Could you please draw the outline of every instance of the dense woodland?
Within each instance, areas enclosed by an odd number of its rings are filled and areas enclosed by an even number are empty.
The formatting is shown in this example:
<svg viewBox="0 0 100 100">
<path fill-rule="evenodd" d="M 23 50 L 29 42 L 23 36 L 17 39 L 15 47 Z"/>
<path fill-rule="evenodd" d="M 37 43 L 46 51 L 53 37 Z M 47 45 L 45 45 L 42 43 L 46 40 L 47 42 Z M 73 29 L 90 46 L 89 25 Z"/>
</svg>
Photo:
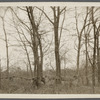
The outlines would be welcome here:
<svg viewBox="0 0 100 100">
<path fill-rule="evenodd" d="M 96 7 L 92 6 L 84 7 L 51 6 L 41 7 L 43 6 L 17 6 L 15 7 L 11 6 L 5 7 L 0 7 L 0 46 L 0 93 L 20 93 L 25 94 L 29 93 L 36 94 L 90 94 L 95 93 L 100 94 L 100 44 L 99 40 L 100 30 L 100 7 Z"/>
</svg>

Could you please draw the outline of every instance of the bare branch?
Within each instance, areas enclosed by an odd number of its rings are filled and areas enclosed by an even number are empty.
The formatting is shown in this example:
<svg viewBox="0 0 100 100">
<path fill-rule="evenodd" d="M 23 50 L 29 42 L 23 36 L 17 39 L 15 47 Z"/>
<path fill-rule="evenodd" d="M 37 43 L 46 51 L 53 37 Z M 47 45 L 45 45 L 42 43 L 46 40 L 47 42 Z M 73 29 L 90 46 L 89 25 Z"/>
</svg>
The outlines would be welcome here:
<svg viewBox="0 0 100 100">
<path fill-rule="evenodd" d="M 53 23 L 50 18 L 48 16 L 44 11 L 45 10 L 40 9 L 42 8 L 36 7 L 38 9 L 43 12 L 43 13 L 52 24 L 54 25 L 54 21 Z"/>
</svg>

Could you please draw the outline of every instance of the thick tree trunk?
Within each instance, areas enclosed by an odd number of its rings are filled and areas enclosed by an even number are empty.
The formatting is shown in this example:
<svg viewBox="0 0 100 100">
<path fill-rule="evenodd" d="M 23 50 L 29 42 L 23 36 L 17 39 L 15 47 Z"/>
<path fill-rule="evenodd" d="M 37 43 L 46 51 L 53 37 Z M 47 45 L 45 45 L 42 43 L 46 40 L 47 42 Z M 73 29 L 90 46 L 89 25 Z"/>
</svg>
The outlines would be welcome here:
<svg viewBox="0 0 100 100">
<path fill-rule="evenodd" d="M 40 40 L 39 38 L 39 42 L 40 52 L 40 58 L 41 56 L 40 67 L 41 77 L 43 77 L 43 56 L 42 45 Z"/>
<path fill-rule="evenodd" d="M 61 83 L 61 71 L 60 60 L 59 49 L 59 45 L 58 32 L 59 23 L 59 19 L 60 13 L 59 15 L 60 9 L 61 8 L 57 7 L 57 17 L 56 14 L 56 10 L 54 7 L 54 35 L 55 39 L 54 37 L 55 43 L 55 52 L 56 66 L 56 83 L 59 84 Z"/>
<path fill-rule="evenodd" d="M 31 38 L 32 44 L 32 46 L 33 44 L 32 49 L 34 60 L 34 64 L 33 62 L 34 68 L 34 77 L 38 76 L 37 75 L 37 67 L 35 59 L 36 55 L 35 57 L 35 49 L 34 48 L 35 46 L 33 36 L 35 36 L 31 34 Z"/>
<path fill-rule="evenodd" d="M 33 35 L 32 33 L 33 39 L 33 45 L 34 49 L 33 47 L 34 53 L 34 58 L 35 66 L 37 70 L 36 73 L 37 71 L 37 77 L 36 75 L 37 79 L 37 83 L 38 85 L 36 86 L 39 86 L 41 79 L 41 69 L 39 60 L 38 47 L 38 41 L 39 41 L 37 36 L 39 35 L 37 34 L 38 32 L 36 25 L 34 20 L 33 11 L 32 7 L 25 7 L 27 8 L 28 16 L 32 27 Z"/>
</svg>

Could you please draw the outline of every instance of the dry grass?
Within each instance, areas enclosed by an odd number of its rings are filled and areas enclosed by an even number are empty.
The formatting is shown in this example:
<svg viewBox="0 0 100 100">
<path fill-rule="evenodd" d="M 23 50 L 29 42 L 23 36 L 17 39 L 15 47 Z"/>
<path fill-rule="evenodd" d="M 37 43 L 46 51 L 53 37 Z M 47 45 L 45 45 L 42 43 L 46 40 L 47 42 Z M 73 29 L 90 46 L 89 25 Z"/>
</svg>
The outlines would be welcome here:
<svg viewBox="0 0 100 100">
<path fill-rule="evenodd" d="M 7 80 L 3 80 L 2 83 L 2 89 L 1 87 L 0 93 L 6 93 L 21 94 L 92 94 L 92 86 L 81 86 L 83 85 L 78 86 L 74 86 L 74 84 L 71 88 L 67 82 L 66 82 L 60 85 L 57 85 L 53 83 L 55 82 L 50 83 L 46 83 L 44 86 L 42 83 L 41 87 L 37 88 L 32 87 L 31 83 L 28 81 L 24 80 L 22 81 L 18 80 L 13 82 L 9 82 L 9 86 L 8 83 L 8 81 Z M 95 87 L 95 92 L 96 94 L 100 94 L 100 87 L 98 86 Z"/>
<path fill-rule="evenodd" d="M 5 93 L 9 94 L 7 93 L 13 94 L 11 93 L 16 94 L 92 94 L 92 92 L 91 79 L 89 78 L 90 79 L 89 82 L 90 85 L 88 86 L 83 85 L 82 82 L 78 83 L 78 87 L 77 85 L 77 81 L 76 79 L 73 81 L 72 81 L 72 85 L 70 88 L 70 80 L 72 80 L 74 80 L 70 77 L 74 75 L 70 75 L 71 72 L 72 71 L 67 71 L 70 72 L 70 73 L 66 73 L 69 75 L 64 76 L 65 81 L 64 79 L 62 82 L 62 84 L 58 85 L 55 84 L 54 78 L 55 74 L 54 74 L 55 72 L 48 73 L 46 74 L 50 76 L 48 78 L 47 76 L 46 83 L 47 84 L 40 84 L 42 85 L 38 88 L 34 87 L 33 86 L 31 83 L 31 81 L 23 79 L 17 79 L 15 78 L 12 82 L 11 80 L 7 81 L 7 79 L 2 79 L 1 84 L 2 82 L 1 86 L 2 84 L 0 91 L 0 93 Z M 100 85 L 99 87 L 96 83 L 95 92 L 95 94 L 100 94 Z M 26 77 L 25 75 L 27 74 L 25 73 L 22 75 L 18 75 L 21 76 Z M 85 84 L 85 79 L 84 82 Z"/>
</svg>

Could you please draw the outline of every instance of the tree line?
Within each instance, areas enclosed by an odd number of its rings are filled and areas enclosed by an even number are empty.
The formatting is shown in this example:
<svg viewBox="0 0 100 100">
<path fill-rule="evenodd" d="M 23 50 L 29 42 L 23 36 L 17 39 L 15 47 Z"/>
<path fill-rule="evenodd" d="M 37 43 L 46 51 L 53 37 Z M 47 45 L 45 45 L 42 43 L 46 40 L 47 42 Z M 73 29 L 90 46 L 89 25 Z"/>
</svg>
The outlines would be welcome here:
<svg viewBox="0 0 100 100">
<path fill-rule="evenodd" d="M 6 62 L 7 76 L 8 80 L 10 76 L 9 74 L 10 68 L 9 50 L 10 46 L 12 46 L 8 37 L 11 36 L 11 37 L 16 39 L 17 43 L 18 44 L 13 46 L 17 47 L 21 47 L 24 50 L 27 60 L 28 67 L 30 71 L 31 79 L 35 78 L 36 81 L 38 85 L 39 86 L 44 78 L 43 72 L 44 62 L 44 57 L 45 55 L 49 55 L 51 53 L 50 49 L 53 45 L 54 51 L 53 49 L 54 55 L 55 65 L 55 72 L 56 74 L 55 79 L 55 83 L 57 84 L 61 84 L 62 82 L 62 78 L 61 71 L 62 67 L 61 60 L 62 57 L 60 52 L 64 52 L 65 51 L 61 51 L 61 47 L 64 45 L 61 43 L 63 39 L 62 35 L 69 35 L 76 38 L 76 40 L 74 44 L 74 49 L 75 49 L 77 53 L 76 62 L 76 74 L 79 84 L 80 72 L 80 67 L 84 67 L 85 71 L 86 85 L 89 85 L 89 79 L 88 75 L 89 67 L 90 65 L 92 69 L 92 81 L 93 93 L 94 91 L 95 84 L 96 78 L 96 73 L 98 80 L 98 84 L 100 84 L 100 51 L 99 44 L 100 24 L 100 14 L 99 16 L 100 11 L 100 7 L 81 7 L 81 9 L 78 7 L 69 8 L 65 6 L 66 7 L 55 6 L 47 7 L 43 7 L 33 6 L 35 7 L 29 6 L 25 6 L 27 7 L 12 7 L 0 8 L 4 13 L 0 16 L 2 24 L 3 36 L 5 37 L 1 39 L 1 40 L 5 41 L 6 53 Z M 72 14 L 74 21 L 75 22 L 71 23 L 74 28 L 74 30 L 72 27 L 71 31 L 73 31 L 73 33 L 69 34 L 66 33 L 71 30 L 69 28 L 68 30 L 65 24 L 67 23 L 66 17 L 70 14 L 67 12 L 71 12 L 75 14 Z M 80 65 L 81 61 L 81 53 L 84 52 L 85 60 L 85 65 L 83 66 Z M 50 40 L 50 43 L 48 43 L 44 40 L 50 35 L 47 33 L 52 32 L 53 40 Z M 12 34 L 7 31 L 7 21 L 10 20 L 9 22 L 12 22 L 8 24 L 12 27 L 13 34 L 12 32 Z M 64 61 L 66 61 L 65 53 L 66 55 L 67 51 L 67 49 L 64 54 Z M 49 32 L 45 28 L 49 29 L 50 28 Z M 10 17 L 9 19 L 7 15 L 7 13 Z M 32 54 L 32 58 L 31 60 L 31 56 Z M 49 8 L 49 11 L 45 11 L 48 10 Z M 66 44 L 65 42 L 64 47 Z M 92 55 L 89 54 L 92 53 Z M 30 53 L 31 50 L 31 55 Z M 32 61 L 33 63 L 30 62 Z"/>
</svg>

